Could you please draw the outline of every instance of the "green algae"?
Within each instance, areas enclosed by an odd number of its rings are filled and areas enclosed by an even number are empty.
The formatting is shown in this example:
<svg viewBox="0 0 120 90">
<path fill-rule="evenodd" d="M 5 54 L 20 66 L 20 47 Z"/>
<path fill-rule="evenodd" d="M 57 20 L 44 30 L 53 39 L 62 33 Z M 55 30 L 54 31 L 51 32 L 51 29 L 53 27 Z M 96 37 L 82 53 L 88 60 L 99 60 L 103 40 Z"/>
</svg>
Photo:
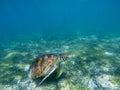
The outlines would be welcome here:
<svg viewBox="0 0 120 90">
<path fill-rule="evenodd" d="M 120 89 L 120 76 L 115 76 L 113 82 L 112 80 L 113 84 L 115 84 L 116 86 L 116 83 L 119 87 Z"/>
<path fill-rule="evenodd" d="M 53 84 L 56 84 L 51 82 L 49 83 L 51 84 L 46 84 L 40 87 L 39 88 L 43 90 L 51 88 L 54 90 L 58 89 L 59 90 L 69 89 L 70 90 L 92 90 L 90 89 L 95 87 L 93 86 L 90 88 L 87 87 L 91 87 L 85 83 L 90 81 L 91 79 L 95 79 L 100 76 L 104 74 L 105 75 L 110 75 L 114 77 L 114 78 L 111 82 L 116 85 L 120 86 L 120 63 L 119 46 L 117 41 L 120 39 L 114 39 L 103 38 L 99 39 L 95 36 L 91 36 L 93 37 L 87 38 L 86 37 L 74 40 L 75 39 L 71 40 L 64 41 L 60 40 L 44 41 L 33 41 L 25 42 L 21 44 L 19 42 L 15 43 L 15 42 L 10 45 L 6 46 L 7 47 L 2 49 L 3 53 L 1 58 L 0 56 L 1 61 L 0 62 L 0 73 L 2 73 L 0 76 L 0 84 L 7 85 L 15 85 L 17 86 L 19 80 L 22 84 L 25 78 L 26 80 L 27 71 L 26 66 L 30 64 L 34 59 L 34 57 L 41 53 L 54 52 L 54 53 L 63 52 L 67 52 L 71 55 L 70 59 L 64 62 L 64 71 L 65 77 L 60 79 L 56 82 L 57 86 Z M 96 85 L 101 86 L 96 89 L 100 89 L 107 88 L 102 86 L 102 83 L 98 83 L 96 79 Z M 63 85 L 60 84 L 60 82 L 63 78 Z M 27 87 L 29 86 L 24 86 Z"/>
</svg>

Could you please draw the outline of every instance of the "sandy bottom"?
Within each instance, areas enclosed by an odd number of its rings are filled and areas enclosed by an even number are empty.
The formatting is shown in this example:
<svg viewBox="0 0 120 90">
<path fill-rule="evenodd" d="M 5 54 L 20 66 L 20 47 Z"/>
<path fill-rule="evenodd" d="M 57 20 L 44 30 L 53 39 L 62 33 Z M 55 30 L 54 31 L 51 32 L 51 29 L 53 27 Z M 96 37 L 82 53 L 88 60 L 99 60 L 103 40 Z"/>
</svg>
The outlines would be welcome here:
<svg viewBox="0 0 120 90">
<path fill-rule="evenodd" d="M 77 38 L 72 38 L 64 40 L 57 39 L 55 40 L 47 40 L 43 39 L 35 40 L 19 41 L 10 42 L 6 43 L 1 43 L 0 46 L 0 90 L 101 90 L 119 90 L 120 86 L 120 37 L 113 37 L 105 36 L 101 38 L 94 35 L 92 35 L 88 37 L 86 36 L 81 36 Z M 30 65 L 38 55 L 48 53 L 63 53 L 61 52 L 65 52 L 70 54 L 70 58 L 62 63 L 64 64 L 63 70 L 63 74 L 59 79 L 55 79 L 54 77 L 48 77 L 51 79 L 46 80 L 42 85 L 36 88 L 35 87 L 36 82 L 29 79 L 28 76 L 28 70 Z"/>
</svg>

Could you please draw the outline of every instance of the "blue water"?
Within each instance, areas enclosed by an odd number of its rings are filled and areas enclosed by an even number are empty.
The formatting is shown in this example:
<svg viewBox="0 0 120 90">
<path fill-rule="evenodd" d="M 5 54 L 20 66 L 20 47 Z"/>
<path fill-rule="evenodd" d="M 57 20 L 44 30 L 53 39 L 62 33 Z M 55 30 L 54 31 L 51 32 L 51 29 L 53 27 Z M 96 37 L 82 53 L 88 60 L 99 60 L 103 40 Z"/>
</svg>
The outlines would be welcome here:
<svg viewBox="0 0 120 90">
<path fill-rule="evenodd" d="M 6 0 L 1 0 L 0 3 L 0 40 L 6 40 L 24 37 L 29 37 L 33 35 L 34 34 L 38 33 L 40 34 L 49 33 L 49 35 L 54 32 L 62 33 L 66 33 L 83 32 L 86 34 L 91 34 L 98 33 L 96 34 L 103 33 L 101 34 L 108 33 L 116 33 L 120 32 L 120 14 L 119 9 L 120 11 L 120 5 L 119 7 L 120 1 L 118 0 L 96 0 L 98 1 L 92 0 L 56 0 L 46 0 L 42 1 L 38 0 L 19 0 L 21 1 L 13 0 L 12 1 Z"/>
<path fill-rule="evenodd" d="M 60 79 L 49 82 L 45 81 L 42 86 L 37 89 L 44 90 L 49 90 L 50 88 L 53 90 L 80 90 L 80 88 L 87 90 L 100 90 L 98 89 L 105 90 L 119 90 L 120 86 L 120 26 L 120 0 L 0 0 L 0 69 L 0 90 L 29 90 L 34 89 L 35 82 L 30 80 L 27 76 L 28 76 L 28 69 L 31 64 L 39 54 L 54 53 L 62 53 L 64 52 L 70 54 L 70 58 L 62 63 L 64 64 L 63 75 Z"/>
</svg>

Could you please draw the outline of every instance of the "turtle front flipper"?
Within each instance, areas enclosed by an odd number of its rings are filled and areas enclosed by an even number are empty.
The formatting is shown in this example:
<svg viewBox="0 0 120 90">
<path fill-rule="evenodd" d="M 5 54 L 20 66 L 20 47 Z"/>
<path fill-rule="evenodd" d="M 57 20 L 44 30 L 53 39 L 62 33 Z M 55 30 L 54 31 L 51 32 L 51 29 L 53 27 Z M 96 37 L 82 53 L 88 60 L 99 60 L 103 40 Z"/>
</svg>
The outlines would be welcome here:
<svg viewBox="0 0 120 90">
<path fill-rule="evenodd" d="M 60 77 L 62 75 L 63 71 L 63 65 L 62 67 L 61 63 L 59 63 L 59 68 L 58 66 L 57 72 L 56 79 Z"/>
<path fill-rule="evenodd" d="M 56 70 L 57 66 L 55 65 L 56 66 L 52 66 L 48 71 L 46 75 L 41 81 L 41 82 L 36 85 L 36 87 L 41 85 L 52 73 Z"/>
</svg>

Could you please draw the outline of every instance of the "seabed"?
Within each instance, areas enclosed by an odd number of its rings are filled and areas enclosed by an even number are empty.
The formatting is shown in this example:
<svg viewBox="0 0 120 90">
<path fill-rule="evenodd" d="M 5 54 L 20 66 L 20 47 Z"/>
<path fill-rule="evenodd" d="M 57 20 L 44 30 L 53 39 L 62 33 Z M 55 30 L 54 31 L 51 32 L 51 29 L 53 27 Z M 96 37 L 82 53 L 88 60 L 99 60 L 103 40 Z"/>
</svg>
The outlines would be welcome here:
<svg viewBox="0 0 120 90">
<path fill-rule="evenodd" d="M 108 36 L 100 37 L 93 35 L 89 36 L 80 36 L 76 38 L 61 39 L 56 39 L 48 40 L 44 39 L 36 40 L 19 41 L 14 41 L 6 43 L 1 43 L 0 46 L 0 90 L 120 90 L 120 37 L 116 36 L 117 37 L 110 37 Z M 39 87 L 35 88 L 35 82 L 29 79 L 28 76 L 28 70 L 31 63 L 39 54 L 44 53 L 63 53 L 61 52 L 65 52 L 70 54 L 70 58 L 64 62 L 64 71 L 62 76 L 58 79 L 57 80 L 53 78 L 52 81 L 48 80 L 42 83 Z"/>
</svg>

